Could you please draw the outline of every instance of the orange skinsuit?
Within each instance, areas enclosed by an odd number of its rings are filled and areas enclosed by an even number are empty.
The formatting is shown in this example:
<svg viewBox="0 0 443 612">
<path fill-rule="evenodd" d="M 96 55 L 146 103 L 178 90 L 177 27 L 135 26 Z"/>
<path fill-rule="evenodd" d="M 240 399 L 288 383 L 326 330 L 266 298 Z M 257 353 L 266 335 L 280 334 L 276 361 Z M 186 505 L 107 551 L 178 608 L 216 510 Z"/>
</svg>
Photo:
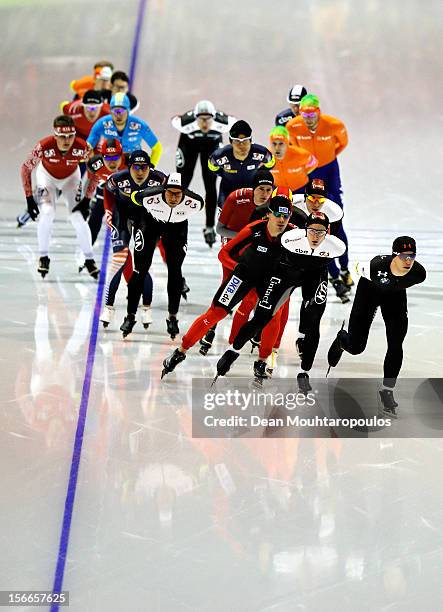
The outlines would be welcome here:
<svg viewBox="0 0 443 612">
<path fill-rule="evenodd" d="M 275 187 L 287 187 L 293 191 L 297 191 L 306 185 L 308 181 L 308 173 L 312 172 L 317 167 L 318 163 L 316 157 L 305 148 L 289 145 L 283 160 L 281 160 L 274 156 L 276 161 L 274 167 L 270 170 L 274 178 Z M 274 130 L 271 133 L 270 139 L 271 143 L 276 140 L 282 140 L 288 143 L 288 139 L 283 134 L 283 130 Z"/>
<path fill-rule="evenodd" d="M 326 165 L 335 160 L 338 155 L 344 150 L 348 143 L 348 137 L 346 128 L 343 122 L 336 118 L 325 114 L 320 114 L 320 118 L 316 129 L 314 133 L 309 130 L 301 116 L 294 117 L 287 122 L 286 127 L 290 135 L 290 143 L 309 150 L 318 160 L 318 168 Z"/>
<path fill-rule="evenodd" d="M 73 92 L 77 94 L 81 99 L 85 92 L 89 90 L 93 90 L 95 83 L 95 76 L 91 75 L 87 75 L 80 78 L 76 80 L 71 81 L 70 86 Z"/>
</svg>

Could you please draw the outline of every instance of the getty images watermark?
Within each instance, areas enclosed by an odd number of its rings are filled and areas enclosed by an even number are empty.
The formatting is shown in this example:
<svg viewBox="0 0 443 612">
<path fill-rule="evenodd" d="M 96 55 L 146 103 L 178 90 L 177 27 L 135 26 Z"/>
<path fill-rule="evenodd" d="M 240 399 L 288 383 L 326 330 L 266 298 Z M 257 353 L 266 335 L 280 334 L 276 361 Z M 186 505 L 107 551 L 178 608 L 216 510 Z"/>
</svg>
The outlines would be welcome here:
<svg viewBox="0 0 443 612">
<path fill-rule="evenodd" d="M 383 411 L 378 394 L 379 382 L 375 379 L 311 380 L 312 390 L 304 394 L 298 390 L 296 381 L 281 378 L 266 382 L 261 390 L 253 386 L 250 379 L 226 378 L 219 381 L 212 389 L 207 379 L 192 379 L 193 437 L 395 437 L 440 436 L 440 429 L 443 438 L 443 413 L 438 389 L 427 380 L 409 379 L 398 399 L 403 398 L 399 408 L 399 420 L 393 419 Z M 433 433 L 416 416 L 418 405 L 423 414 L 423 406 L 427 407 L 427 417 L 433 419 Z"/>
</svg>

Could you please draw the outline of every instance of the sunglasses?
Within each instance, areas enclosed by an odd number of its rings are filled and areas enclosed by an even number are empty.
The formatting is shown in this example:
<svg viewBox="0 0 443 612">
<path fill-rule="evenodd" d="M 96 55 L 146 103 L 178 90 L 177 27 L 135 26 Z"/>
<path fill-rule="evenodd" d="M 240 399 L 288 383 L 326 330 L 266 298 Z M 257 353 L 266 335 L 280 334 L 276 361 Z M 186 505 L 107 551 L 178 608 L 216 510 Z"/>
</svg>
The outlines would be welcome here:
<svg viewBox="0 0 443 612">
<path fill-rule="evenodd" d="M 121 157 L 121 155 L 104 155 L 104 159 L 107 161 L 118 161 Z"/>
<path fill-rule="evenodd" d="M 317 113 L 315 112 L 305 112 L 301 111 L 300 113 L 303 118 L 312 118 L 317 117 Z"/>
<path fill-rule="evenodd" d="M 327 234 L 327 230 L 326 229 L 322 230 L 320 230 L 312 228 L 307 228 L 307 230 L 310 234 L 314 235 L 319 236 L 319 237 L 324 236 Z"/>
<path fill-rule="evenodd" d="M 322 196 L 310 195 L 308 195 L 307 198 L 310 202 L 317 202 L 321 204 L 323 204 L 326 200 L 326 198 Z"/>
<path fill-rule="evenodd" d="M 116 107 L 111 109 L 111 113 L 118 115 L 120 115 L 120 116 L 127 112 L 127 109 L 119 107 Z"/>
<path fill-rule="evenodd" d="M 232 142 L 239 143 L 249 141 L 253 140 L 252 139 L 252 135 L 251 137 L 247 137 L 241 138 L 230 137 L 230 141 Z"/>
<path fill-rule="evenodd" d="M 147 164 L 139 164 L 135 163 L 137 164 L 132 164 L 132 168 L 137 171 L 146 171 L 149 167 L 149 165 Z"/>
<path fill-rule="evenodd" d="M 102 105 L 100 104 L 95 105 L 83 104 L 84 108 L 89 112 L 94 112 L 98 110 Z"/>
<path fill-rule="evenodd" d="M 277 218 L 280 218 L 289 219 L 291 215 L 290 213 L 288 214 L 281 212 L 275 212 L 271 210 L 270 212 Z"/>
<path fill-rule="evenodd" d="M 416 256 L 416 254 L 415 253 L 411 254 L 405 253 L 395 253 L 402 261 L 411 260 L 415 260 Z"/>
</svg>

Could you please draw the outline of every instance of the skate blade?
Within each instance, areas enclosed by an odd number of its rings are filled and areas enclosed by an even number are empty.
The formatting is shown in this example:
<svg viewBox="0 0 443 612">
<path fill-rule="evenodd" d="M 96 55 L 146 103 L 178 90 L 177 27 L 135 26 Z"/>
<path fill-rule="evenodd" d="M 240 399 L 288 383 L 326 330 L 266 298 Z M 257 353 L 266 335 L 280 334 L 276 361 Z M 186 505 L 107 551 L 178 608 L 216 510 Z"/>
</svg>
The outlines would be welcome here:
<svg viewBox="0 0 443 612">
<path fill-rule="evenodd" d="M 392 412 L 382 406 L 379 405 L 378 410 L 378 415 L 386 418 L 390 418 L 395 420 L 398 419 L 398 414 Z"/>
<path fill-rule="evenodd" d="M 266 379 L 255 377 L 252 382 L 251 385 L 251 386 L 256 388 L 261 389 L 263 388 L 263 381 Z"/>
<path fill-rule="evenodd" d="M 211 384 L 211 389 L 214 386 L 219 376 L 219 374 L 217 374 L 214 378 Z"/>
<path fill-rule="evenodd" d="M 330 364 L 327 370 L 325 378 L 327 378 L 330 372 L 332 366 Z"/>
<path fill-rule="evenodd" d="M 161 380 L 163 379 L 165 375 L 169 373 L 170 372 L 166 369 L 168 368 L 163 368 L 162 371 L 161 376 Z"/>
</svg>

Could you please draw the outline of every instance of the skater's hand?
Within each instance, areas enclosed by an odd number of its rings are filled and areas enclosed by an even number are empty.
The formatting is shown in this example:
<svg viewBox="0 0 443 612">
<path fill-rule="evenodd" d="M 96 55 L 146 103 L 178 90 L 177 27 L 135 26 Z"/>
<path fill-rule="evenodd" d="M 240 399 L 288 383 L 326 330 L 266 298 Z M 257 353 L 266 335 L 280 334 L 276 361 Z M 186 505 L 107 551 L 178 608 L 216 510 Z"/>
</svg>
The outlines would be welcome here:
<svg viewBox="0 0 443 612">
<path fill-rule="evenodd" d="M 27 210 L 32 220 L 35 221 L 37 218 L 39 214 L 39 209 L 37 204 L 35 201 L 33 196 L 31 195 L 26 197 L 27 206 Z"/>
<path fill-rule="evenodd" d="M 82 215 L 86 221 L 88 217 L 90 212 L 90 199 L 86 197 L 85 197 L 72 209 L 72 213 L 73 212 L 79 211 Z"/>
</svg>

